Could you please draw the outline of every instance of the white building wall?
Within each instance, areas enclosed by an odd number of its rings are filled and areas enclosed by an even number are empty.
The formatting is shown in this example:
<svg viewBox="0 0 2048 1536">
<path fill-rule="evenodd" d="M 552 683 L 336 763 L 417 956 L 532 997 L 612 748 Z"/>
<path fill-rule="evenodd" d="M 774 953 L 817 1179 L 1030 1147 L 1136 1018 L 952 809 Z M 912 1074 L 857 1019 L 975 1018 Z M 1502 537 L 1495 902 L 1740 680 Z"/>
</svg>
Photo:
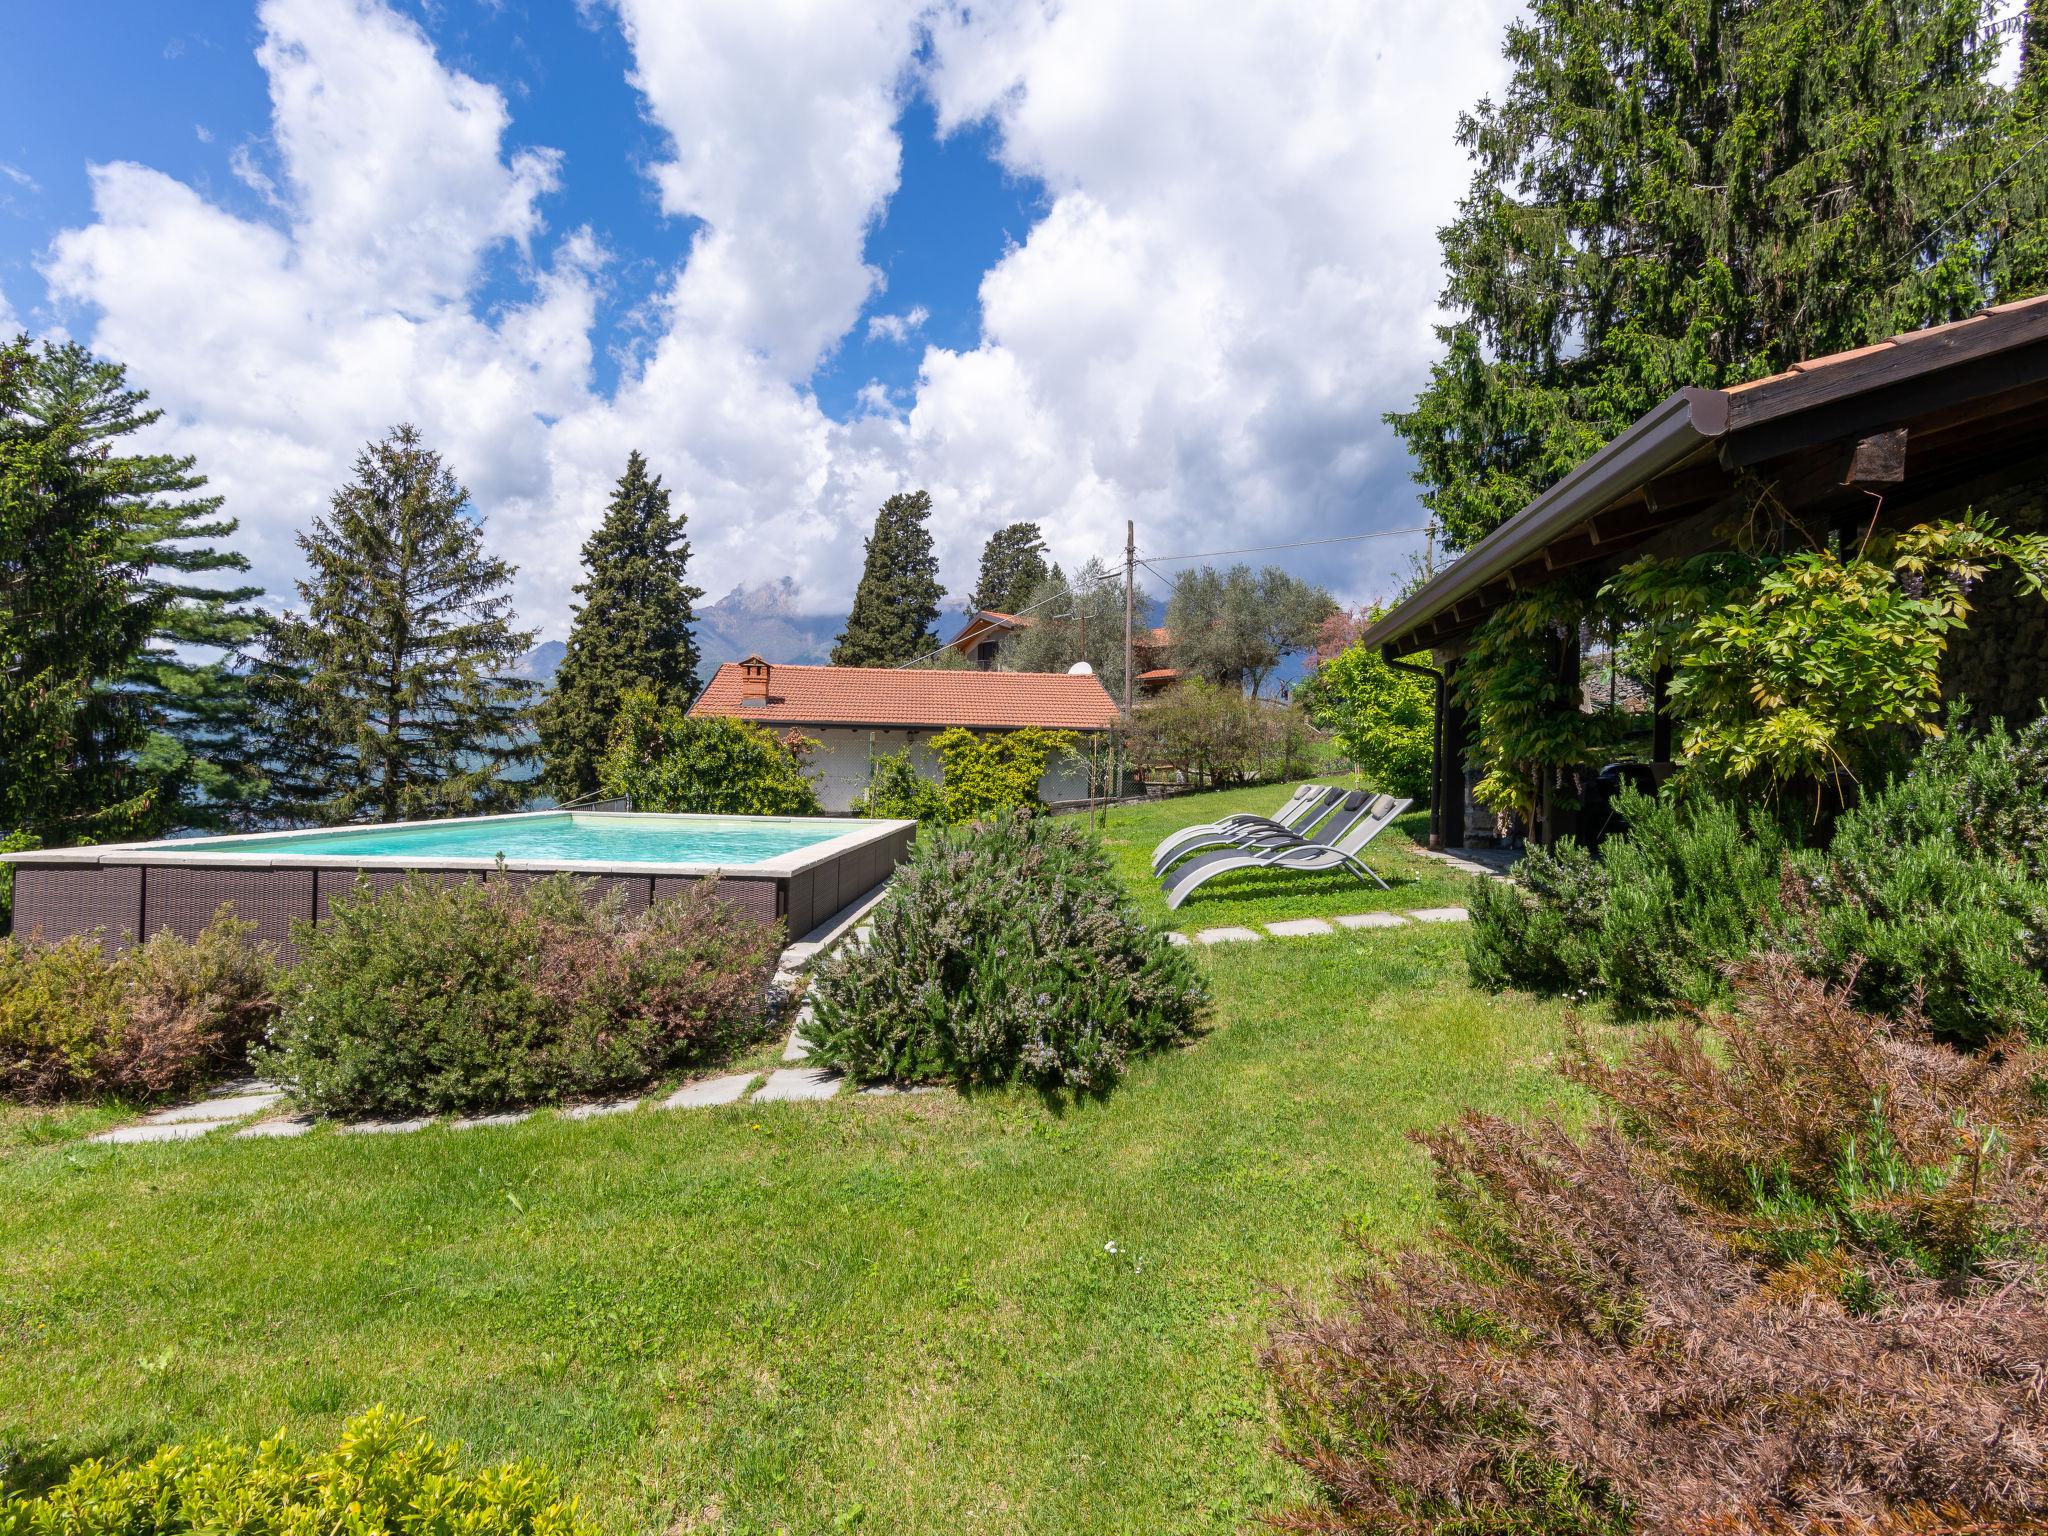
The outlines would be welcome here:
<svg viewBox="0 0 2048 1536">
<path fill-rule="evenodd" d="M 821 742 L 806 764 L 825 812 L 847 812 L 868 784 L 870 759 L 909 749 L 914 766 L 934 783 L 943 780 L 942 768 L 928 744 L 937 731 L 870 730 L 849 728 L 804 728 L 803 733 Z M 1049 803 L 1085 799 L 1088 793 L 1087 740 L 1080 742 L 1081 759 L 1075 764 L 1055 758 L 1038 787 L 1041 799 Z"/>
</svg>

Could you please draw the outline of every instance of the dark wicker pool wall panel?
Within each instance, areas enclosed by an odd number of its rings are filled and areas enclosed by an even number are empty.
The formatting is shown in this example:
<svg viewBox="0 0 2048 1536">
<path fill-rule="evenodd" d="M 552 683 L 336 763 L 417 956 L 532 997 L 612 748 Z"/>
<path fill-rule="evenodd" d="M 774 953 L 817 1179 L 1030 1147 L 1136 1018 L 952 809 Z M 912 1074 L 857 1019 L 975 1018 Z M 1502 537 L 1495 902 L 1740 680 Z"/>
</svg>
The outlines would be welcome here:
<svg viewBox="0 0 2048 1536">
<path fill-rule="evenodd" d="M 263 867 L 220 864 L 197 857 L 183 864 L 158 855 L 128 863 L 110 848 L 100 862 L 25 859 L 15 864 L 13 933 L 52 940 L 97 930 L 116 947 L 165 929 L 189 938 L 207 925 L 224 903 L 232 903 L 238 916 L 256 924 L 256 935 L 290 957 L 293 921 L 321 922 L 335 899 L 353 893 L 360 876 L 385 889 L 412 872 L 450 880 L 535 880 L 544 872 L 519 868 L 442 867 L 426 861 L 414 866 L 295 865 L 283 855 Z M 750 875 L 742 869 L 717 874 L 716 895 L 757 919 L 782 921 L 792 942 L 881 884 L 908 853 L 916 828 L 895 825 L 795 872 Z M 571 872 L 594 882 L 594 891 L 622 890 L 629 910 L 642 910 L 652 901 L 678 896 L 707 875 L 639 872 L 614 866 Z"/>
</svg>

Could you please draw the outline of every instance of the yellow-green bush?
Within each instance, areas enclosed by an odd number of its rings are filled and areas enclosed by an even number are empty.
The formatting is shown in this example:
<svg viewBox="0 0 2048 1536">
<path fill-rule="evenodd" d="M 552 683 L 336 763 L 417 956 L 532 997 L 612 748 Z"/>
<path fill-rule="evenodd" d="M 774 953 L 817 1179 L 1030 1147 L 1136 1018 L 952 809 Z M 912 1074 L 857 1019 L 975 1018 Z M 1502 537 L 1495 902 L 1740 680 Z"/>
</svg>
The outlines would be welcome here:
<svg viewBox="0 0 2048 1536">
<path fill-rule="evenodd" d="M 466 1473 L 456 1444 L 437 1442 L 420 1430 L 422 1420 L 400 1417 L 377 1406 L 350 1421 L 333 1449 L 310 1452 L 293 1444 L 282 1431 L 256 1446 L 222 1439 L 163 1446 L 144 1462 L 87 1460 L 73 1467 L 64 1481 L 38 1497 L 0 1501 L 0 1536 L 155 1536 L 207 1532 L 251 1536 L 594 1536 L 597 1529 L 545 1469 L 521 1460 Z"/>
</svg>

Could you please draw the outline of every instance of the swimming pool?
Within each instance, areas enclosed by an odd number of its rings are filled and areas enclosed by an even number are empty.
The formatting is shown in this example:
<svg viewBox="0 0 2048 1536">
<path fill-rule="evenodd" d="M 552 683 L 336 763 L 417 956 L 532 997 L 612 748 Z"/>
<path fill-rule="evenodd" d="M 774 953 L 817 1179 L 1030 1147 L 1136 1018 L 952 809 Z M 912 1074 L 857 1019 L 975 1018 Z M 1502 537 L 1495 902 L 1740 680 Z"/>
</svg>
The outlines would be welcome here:
<svg viewBox="0 0 2048 1536">
<path fill-rule="evenodd" d="M 166 929 L 191 936 L 226 902 L 257 925 L 257 936 L 289 951 L 294 920 L 322 921 L 334 899 L 367 884 L 383 888 L 413 872 L 448 879 L 529 879 L 563 870 L 590 878 L 598 889 L 619 891 L 631 909 L 681 893 L 692 883 L 714 876 L 719 897 L 757 917 L 782 921 L 792 941 L 875 889 L 908 852 L 916 823 L 837 817 L 765 817 L 655 814 L 605 810 L 540 812 L 354 827 L 209 837 L 0 855 L 15 867 L 15 932 L 53 939 L 98 929 L 115 944 Z"/>
</svg>

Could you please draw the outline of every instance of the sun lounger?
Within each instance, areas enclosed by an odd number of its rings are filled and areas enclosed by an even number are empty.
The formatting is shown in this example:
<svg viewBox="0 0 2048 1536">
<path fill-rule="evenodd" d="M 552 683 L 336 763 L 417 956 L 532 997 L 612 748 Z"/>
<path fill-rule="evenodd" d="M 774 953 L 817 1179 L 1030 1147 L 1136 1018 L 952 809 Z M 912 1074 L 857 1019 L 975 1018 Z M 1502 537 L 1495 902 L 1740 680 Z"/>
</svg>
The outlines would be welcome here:
<svg viewBox="0 0 2048 1536">
<path fill-rule="evenodd" d="M 1317 874 L 1341 869 L 1361 879 L 1369 878 L 1387 890 L 1386 881 L 1359 857 L 1364 848 L 1413 802 L 1379 795 L 1363 814 L 1326 840 L 1320 827 L 1316 836 L 1287 845 L 1219 850 L 1178 866 L 1164 882 L 1168 907 L 1176 910 L 1195 889 L 1219 875 L 1243 869 L 1270 869 Z"/>
<path fill-rule="evenodd" d="M 1247 840 L 1246 834 L 1257 832 L 1282 834 L 1281 840 L 1305 835 L 1348 796 L 1343 788 L 1312 785 L 1301 785 L 1272 818 L 1244 812 L 1181 829 L 1160 842 L 1152 857 L 1152 872 L 1157 875 L 1174 862 L 1201 847 L 1234 846 Z"/>
<path fill-rule="evenodd" d="M 1293 832 L 1283 828 L 1254 826 L 1222 829 L 1197 843 L 1185 843 L 1175 850 L 1176 859 L 1205 847 L 1239 851 L 1297 846 L 1305 843 L 1334 844 L 1370 813 L 1382 798 L 1363 791 L 1340 792 L 1336 805 L 1307 831 Z M 1163 867 L 1154 872 L 1165 882 L 1176 877 Z"/>
</svg>

